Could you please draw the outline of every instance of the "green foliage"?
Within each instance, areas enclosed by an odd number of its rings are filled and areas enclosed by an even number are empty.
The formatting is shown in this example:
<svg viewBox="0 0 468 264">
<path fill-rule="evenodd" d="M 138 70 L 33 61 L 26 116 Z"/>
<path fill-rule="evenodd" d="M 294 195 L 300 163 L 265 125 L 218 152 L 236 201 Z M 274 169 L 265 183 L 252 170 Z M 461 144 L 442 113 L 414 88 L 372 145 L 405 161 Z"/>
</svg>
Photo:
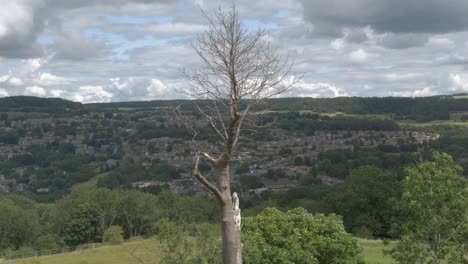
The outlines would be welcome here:
<svg viewBox="0 0 468 264">
<path fill-rule="evenodd" d="M 353 150 L 332 150 L 321 152 L 319 155 L 319 162 L 317 168 L 318 171 L 324 172 L 329 176 L 341 179 L 346 179 L 352 170 L 364 166 L 371 166 L 394 171 L 400 176 L 402 176 L 400 172 L 401 168 L 412 163 L 418 158 L 417 153 L 407 152 L 400 152 L 398 156 L 393 153 L 387 153 L 378 149 L 360 148 L 356 148 Z"/>
<path fill-rule="evenodd" d="M 364 166 L 352 171 L 351 176 L 347 178 L 344 186 L 338 191 L 332 193 L 327 197 L 328 203 L 334 212 L 343 216 L 344 222 L 347 229 L 355 233 L 359 233 L 363 234 L 364 229 L 368 229 L 373 236 L 381 237 L 390 236 L 389 232 L 392 224 L 393 217 L 396 213 L 392 208 L 391 199 L 398 199 L 401 191 L 401 187 L 398 178 L 393 173 L 377 168 L 369 166 Z"/>
<path fill-rule="evenodd" d="M 340 115 L 332 117 L 326 116 L 319 116 L 315 114 L 300 114 L 297 112 L 291 112 L 286 114 L 274 114 L 279 117 L 278 125 L 283 129 L 296 132 L 302 132 L 310 135 L 319 130 L 331 131 L 342 130 L 351 130 L 356 131 L 361 130 L 388 131 L 399 130 L 399 126 L 394 120 L 388 119 L 364 118 L 349 117 Z"/>
<path fill-rule="evenodd" d="M 104 233 L 104 242 L 109 243 L 115 245 L 120 244 L 124 242 L 123 231 L 122 227 L 114 225 L 115 226 L 110 226 Z"/>
<path fill-rule="evenodd" d="M 0 113 L 0 121 L 7 121 L 9 117 L 8 114 L 9 113 Z"/>
<path fill-rule="evenodd" d="M 248 173 L 250 169 L 248 163 L 241 163 L 239 167 L 236 169 L 236 173 L 239 174 L 241 174 Z"/>
<path fill-rule="evenodd" d="M 0 251 L 4 250 L 8 248 L 17 249 L 24 245 L 32 243 L 38 234 L 39 230 L 38 216 L 33 210 L 29 210 L 16 203 L 12 200 L 7 198 L 0 200 Z"/>
<path fill-rule="evenodd" d="M 260 177 L 251 175 L 241 175 L 240 178 L 240 183 L 243 190 L 247 190 L 252 189 L 263 187 L 264 185 Z"/>
<path fill-rule="evenodd" d="M 25 171 L 24 178 L 35 176 L 34 181 L 30 182 L 32 191 L 41 188 L 50 188 L 51 196 L 62 194 L 75 183 L 88 180 L 94 175 L 93 168 L 90 164 L 95 158 L 88 155 L 79 155 L 75 154 L 75 147 L 69 143 L 63 143 L 55 141 L 44 145 L 31 145 L 26 149 L 27 153 L 19 155 L 0 163 L 0 173 L 7 175 L 16 168 L 34 165 L 34 169 L 30 168 Z"/>
<path fill-rule="evenodd" d="M 186 223 L 201 222 L 208 222 L 212 223 L 218 221 L 218 214 L 217 205 L 214 200 L 201 197 L 180 196 L 170 191 L 164 190 L 156 196 L 156 204 L 159 210 L 159 216 L 162 218 L 167 218 L 171 221 L 182 224 Z"/>
<path fill-rule="evenodd" d="M 75 246 L 81 244 L 95 242 L 100 242 L 102 239 L 102 231 L 100 223 L 100 219 L 98 213 L 89 204 L 85 203 L 84 204 L 80 204 L 73 214 L 71 219 L 68 223 L 65 228 L 65 234 L 64 241 L 69 245 Z"/>
<path fill-rule="evenodd" d="M 266 178 L 276 180 L 280 178 L 286 178 L 287 176 L 286 171 L 283 169 L 269 169 L 266 174 L 265 176 Z"/>
<path fill-rule="evenodd" d="M 143 166 L 141 163 L 130 160 L 126 160 L 121 162 L 119 167 L 104 177 L 99 179 L 97 185 L 99 187 L 106 187 L 112 189 L 122 187 L 128 188 L 132 188 L 131 183 L 138 181 L 148 180 L 167 181 L 175 179 L 180 178 L 180 171 L 170 164 L 165 161 L 156 160 L 152 162 L 151 166 L 147 167 Z"/>
<path fill-rule="evenodd" d="M 133 137 L 134 140 L 149 139 L 165 137 L 174 138 L 180 138 L 189 139 L 190 137 L 185 128 L 181 127 L 174 126 L 164 127 L 148 127 L 144 126 L 146 127 L 140 127 L 137 134 L 136 133 Z M 167 148 L 166 151 L 171 151 L 172 145 L 168 145 L 171 146 L 168 150 Z"/>
<path fill-rule="evenodd" d="M 157 234 L 161 241 L 161 247 L 164 253 L 163 264 L 170 264 L 174 263 L 183 264 L 217 264 L 221 262 L 221 243 L 219 231 L 219 227 L 215 225 L 203 223 L 194 225 L 183 225 L 177 224 L 166 219 L 162 219 L 156 223 Z"/>
<path fill-rule="evenodd" d="M 267 208 L 260 214 L 255 217 L 248 217 L 243 220 L 243 232 L 242 236 L 244 245 L 244 250 L 243 254 L 245 263 L 254 263 L 258 264 L 265 263 L 279 264 L 308 263 L 319 263 L 323 264 L 332 263 L 363 263 L 360 255 L 361 249 L 356 239 L 346 232 L 343 226 L 341 219 L 335 215 L 326 216 L 322 214 L 313 215 L 301 208 L 297 208 L 284 213 L 274 208 Z"/>
<path fill-rule="evenodd" d="M 34 249 L 39 251 L 46 250 L 50 250 L 65 247 L 65 243 L 63 239 L 59 236 L 55 234 L 46 234 L 38 237 L 34 244 Z"/>
<path fill-rule="evenodd" d="M 13 97 L 0 98 L 0 112 L 33 112 L 56 113 L 62 113 L 68 111 L 77 111 L 83 109 L 83 105 L 80 103 L 70 101 L 58 98 L 43 98 L 28 96 L 11 96 Z"/>
<path fill-rule="evenodd" d="M 0 143 L 14 145 L 18 144 L 20 137 L 17 133 L 13 131 L 11 133 L 10 131 L 6 132 L 0 131 Z"/>
<path fill-rule="evenodd" d="M 455 99 L 448 96 L 440 97 L 436 97 L 410 98 L 395 97 L 377 98 L 365 98 L 351 97 L 329 98 L 290 98 L 272 99 L 268 100 L 263 104 L 255 107 L 253 111 L 258 111 L 266 109 L 274 111 L 300 111 L 307 110 L 319 113 L 331 113 L 340 112 L 348 114 L 365 114 L 376 115 L 387 114 L 396 119 L 409 119 L 422 122 L 437 120 L 448 120 L 450 111 L 468 111 L 467 100 Z"/>
<path fill-rule="evenodd" d="M 402 213 L 401 223 L 395 229 L 403 234 L 402 240 L 390 254 L 400 263 L 439 263 L 444 259 L 452 263 L 466 263 L 467 259 L 465 254 L 468 250 L 468 180 L 461 176 L 461 168 L 453 162 L 452 158 L 447 154 L 434 152 L 432 161 L 426 161 L 415 167 L 410 167 L 406 169 L 407 176 L 403 183 L 404 191 L 398 205 Z"/>
<path fill-rule="evenodd" d="M 281 148 L 278 153 L 278 155 L 283 156 L 283 157 L 288 156 L 292 154 L 292 150 L 289 148 Z"/>
<path fill-rule="evenodd" d="M 119 194 L 118 217 L 124 229 L 126 237 L 130 237 L 142 235 L 148 232 L 151 227 L 152 222 L 157 218 L 157 213 L 156 200 L 153 195 L 136 191 L 121 191 Z"/>
<path fill-rule="evenodd" d="M 158 151 L 157 147 L 156 147 L 155 143 L 150 143 L 149 145 L 148 143 L 147 151 L 151 154 L 157 153 Z"/>
</svg>

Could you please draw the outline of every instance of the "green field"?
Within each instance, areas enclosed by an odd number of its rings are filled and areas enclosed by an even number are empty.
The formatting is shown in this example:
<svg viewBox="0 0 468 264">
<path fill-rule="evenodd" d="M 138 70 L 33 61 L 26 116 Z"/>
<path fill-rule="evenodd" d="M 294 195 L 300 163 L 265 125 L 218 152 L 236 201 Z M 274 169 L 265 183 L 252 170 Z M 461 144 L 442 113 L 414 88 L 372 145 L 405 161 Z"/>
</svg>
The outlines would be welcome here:
<svg viewBox="0 0 468 264">
<path fill-rule="evenodd" d="M 105 263 L 120 264 L 153 264 L 160 263 L 161 255 L 159 249 L 160 245 L 158 241 L 153 239 L 142 240 L 131 242 L 116 246 L 105 246 L 94 249 L 90 249 L 73 252 L 36 258 L 30 258 L 22 260 L 6 262 L 10 264 L 101 264 Z M 383 254 L 383 249 L 390 249 L 394 244 L 393 242 L 386 246 L 379 240 L 372 240 L 358 239 L 364 250 L 363 253 L 366 263 L 379 264 L 389 264 L 394 263 L 390 257 Z"/>
<path fill-rule="evenodd" d="M 160 262 L 160 253 L 158 253 L 159 243 L 157 240 L 150 239 L 124 243 L 126 244 L 115 246 L 104 246 L 93 249 L 89 249 L 67 253 L 28 259 L 6 262 L 4 263 L 13 264 L 107 264 L 135 264 L 146 263 L 151 264 Z"/>
<path fill-rule="evenodd" d="M 440 126 L 459 126 L 468 127 L 468 122 L 457 121 L 451 120 L 442 120 L 427 122 L 419 122 L 408 120 L 403 120 L 401 121 L 397 121 L 397 124 L 403 127 L 421 127 Z"/>
<path fill-rule="evenodd" d="M 19 119 L 38 118 L 46 118 L 50 117 L 50 114 L 48 113 L 30 112 L 6 112 L 8 115 L 10 119 Z"/>
<path fill-rule="evenodd" d="M 363 255 L 366 263 L 379 264 L 392 264 L 397 262 L 393 261 L 391 257 L 383 254 L 383 249 L 388 250 L 392 248 L 395 244 L 395 242 L 390 242 L 389 244 L 385 245 L 384 244 L 381 240 L 373 240 L 359 239 L 360 244 L 363 248 Z"/>
<path fill-rule="evenodd" d="M 101 173 L 94 176 L 89 180 L 85 182 L 83 182 L 76 184 L 71 188 L 73 192 L 74 191 L 78 191 L 78 192 L 90 190 L 95 189 L 97 185 L 98 180 L 103 177 L 109 174 L 111 172 L 104 172 L 106 173 Z"/>
</svg>

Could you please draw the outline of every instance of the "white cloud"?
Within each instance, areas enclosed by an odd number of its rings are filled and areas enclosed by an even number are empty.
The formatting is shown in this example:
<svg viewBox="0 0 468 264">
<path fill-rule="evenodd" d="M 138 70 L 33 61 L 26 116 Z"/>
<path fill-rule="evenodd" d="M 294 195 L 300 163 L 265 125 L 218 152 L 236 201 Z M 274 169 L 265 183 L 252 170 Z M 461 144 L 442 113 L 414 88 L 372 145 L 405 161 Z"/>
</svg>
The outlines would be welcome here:
<svg viewBox="0 0 468 264">
<path fill-rule="evenodd" d="M 17 75 L 22 76 L 27 76 L 33 74 L 38 70 L 44 65 L 48 62 L 46 60 L 42 58 L 34 58 L 36 59 L 32 59 L 22 60 L 21 66 L 13 71 L 12 72 Z"/>
<path fill-rule="evenodd" d="M 30 95 L 39 96 L 43 97 L 44 96 L 47 94 L 46 90 L 42 87 L 35 85 L 33 86 L 29 86 L 25 88 L 26 93 Z"/>
<path fill-rule="evenodd" d="M 344 40 L 342 39 L 334 39 L 336 40 L 332 41 L 330 45 L 335 49 L 338 50 L 342 50 L 344 48 L 345 44 Z"/>
<path fill-rule="evenodd" d="M 162 80 L 154 78 L 132 77 L 127 78 L 111 78 L 112 86 L 116 88 L 114 93 L 120 101 L 130 97 L 136 100 L 143 100 L 166 99 L 172 99 L 184 97 L 177 93 L 173 86 L 170 87 L 163 82 Z"/>
<path fill-rule="evenodd" d="M 455 45 L 454 41 L 448 38 L 439 36 L 434 36 L 430 38 L 429 39 L 426 45 L 433 48 L 447 50 L 453 49 L 455 46 Z"/>
<path fill-rule="evenodd" d="M 151 79 L 151 82 L 150 86 L 147 87 L 148 93 L 149 91 L 149 96 L 156 97 L 163 97 L 163 98 L 170 95 L 171 93 L 171 91 L 167 89 L 169 88 L 160 80 L 156 79 L 152 78 L 154 79 Z"/>
<path fill-rule="evenodd" d="M 45 86 L 51 86 L 61 84 L 66 84 L 70 82 L 70 80 L 66 78 L 62 77 L 49 73 L 40 73 L 38 77 L 38 82 Z"/>
<path fill-rule="evenodd" d="M 0 84 L 6 85 L 9 86 L 18 87 L 24 85 L 23 81 L 19 78 L 7 75 L 4 75 L 0 77 Z"/>
<path fill-rule="evenodd" d="M 396 91 L 390 92 L 391 97 L 392 96 L 405 97 L 420 97 L 437 95 L 439 93 L 435 91 L 430 87 L 426 87 L 424 88 L 411 91 L 402 91 L 394 92 Z"/>
<path fill-rule="evenodd" d="M 71 99 L 84 102 L 144 100 L 182 98 L 173 88 L 188 86 L 180 73 L 181 68 L 192 69 L 200 66 L 200 60 L 190 46 L 194 33 L 206 30 L 206 22 L 196 8 L 195 2 L 201 3 L 210 16 L 221 2 L 217 0 L 202 0 L 184 1 L 162 0 L 14 0 L 4 2 L 0 11 L 0 88 L 0 95 L 37 94 Z M 308 77 L 286 96 L 332 97 L 348 95 L 357 96 L 415 96 L 468 91 L 468 29 L 448 26 L 452 19 L 437 19 L 404 15 L 408 19 L 418 19 L 418 23 L 411 24 L 395 19 L 385 19 L 395 13 L 412 14 L 416 6 L 410 5 L 411 10 L 402 9 L 407 3 L 395 4 L 389 0 L 377 3 L 368 0 L 348 1 L 308 0 L 262 1 L 237 0 L 240 18 L 251 28 L 267 26 L 271 46 L 295 62 L 293 72 L 303 73 Z M 427 5 L 439 15 L 442 10 L 434 8 L 436 0 Z M 454 11 L 453 4 L 463 0 L 454 0 L 447 8 Z M 39 45 L 39 53 L 33 53 L 33 45 Z M 229 7 L 229 3 L 222 2 L 222 8 Z M 332 6 L 332 2 L 340 2 L 341 6 Z M 361 6 L 373 6 L 370 11 Z"/>
<path fill-rule="evenodd" d="M 354 63 L 358 63 L 358 64 L 367 62 L 370 56 L 367 52 L 362 49 L 358 49 L 350 53 L 349 56 L 350 60 Z"/>
<path fill-rule="evenodd" d="M 3 1 L 0 10 L 0 39 L 10 37 L 13 35 L 25 35 L 29 34 L 32 30 L 33 24 L 32 10 L 28 6 L 28 2 L 20 0 L 15 1 Z"/>
<path fill-rule="evenodd" d="M 416 73 L 399 73 L 401 74 L 394 73 L 384 74 L 384 78 L 389 81 L 405 81 L 422 77 L 422 74 Z"/>
<path fill-rule="evenodd" d="M 9 93 L 4 89 L 0 88 L 0 96 L 3 97 L 9 96 Z"/>
<path fill-rule="evenodd" d="M 55 90 L 51 90 L 50 93 L 53 97 L 61 97 L 64 92 L 63 90 L 53 89 Z"/>
<path fill-rule="evenodd" d="M 101 86 L 97 85 L 99 86 L 80 86 L 78 90 L 72 97 L 73 100 L 80 102 L 88 103 L 99 102 L 110 102 L 112 97 L 113 97 L 113 94 L 107 91 Z"/>
<path fill-rule="evenodd" d="M 320 97 L 339 97 L 348 95 L 344 90 L 332 84 L 320 82 L 316 83 L 311 83 L 301 80 L 296 86 L 285 94 L 286 96 L 301 97 L 311 97 L 315 98 Z"/>
<path fill-rule="evenodd" d="M 468 75 L 464 75 L 457 73 L 455 74 L 450 74 L 450 79 L 452 83 L 451 91 L 458 92 L 468 92 Z"/>
<path fill-rule="evenodd" d="M 163 23 L 150 26 L 144 29 L 147 31 L 156 34 L 170 34 L 174 35 L 179 34 L 189 34 L 201 32 L 206 30 L 207 29 L 207 25 L 197 24 L 190 24 L 188 23 L 179 22 L 175 23 Z"/>
<path fill-rule="evenodd" d="M 23 81 L 20 79 L 15 77 L 11 77 L 10 79 L 9 77 L 8 83 L 12 86 L 16 86 L 16 87 L 24 85 Z"/>
</svg>

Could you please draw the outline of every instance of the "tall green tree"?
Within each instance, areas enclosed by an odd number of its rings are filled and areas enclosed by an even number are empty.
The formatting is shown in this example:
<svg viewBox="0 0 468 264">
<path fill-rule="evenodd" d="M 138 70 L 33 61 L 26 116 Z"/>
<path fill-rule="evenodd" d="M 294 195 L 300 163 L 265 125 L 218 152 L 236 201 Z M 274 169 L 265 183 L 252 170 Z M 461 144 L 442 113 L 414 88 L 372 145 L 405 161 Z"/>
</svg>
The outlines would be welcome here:
<svg viewBox="0 0 468 264">
<path fill-rule="evenodd" d="M 0 251 L 8 248 L 13 249 L 17 249 L 23 246 L 30 246 L 37 236 L 39 232 L 38 215 L 31 210 L 25 209 L 15 204 L 11 199 L 0 200 Z"/>
<path fill-rule="evenodd" d="M 68 223 L 65 228 L 65 239 L 64 239 L 66 243 L 73 246 L 86 243 L 97 242 L 101 242 L 102 240 L 103 230 L 101 230 L 101 226 L 100 219 L 99 215 L 95 209 L 87 203 L 83 203 L 85 204 L 80 204 L 74 213 L 72 219 Z"/>
<path fill-rule="evenodd" d="M 118 221 L 124 229 L 126 237 L 138 236 L 146 233 L 146 232 L 152 225 L 152 224 L 158 216 L 158 211 L 156 206 L 157 202 L 153 195 L 136 191 L 123 191 L 119 192 L 118 215 Z"/>
<path fill-rule="evenodd" d="M 368 229 L 371 235 L 380 237 L 385 236 L 389 236 L 389 233 L 395 211 L 392 207 L 391 202 L 392 199 L 398 199 L 401 193 L 401 185 L 396 175 L 390 172 L 371 166 L 364 166 L 352 171 L 351 176 L 347 178 L 344 186 L 331 193 L 327 198 L 328 203 L 332 210 L 338 214 L 343 216 L 344 223 L 348 230 L 354 232 L 358 232 L 359 230 Z"/>
<path fill-rule="evenodd" d="M 406 169 L 407 176 L 403 182 L 404 191 L 399 204 L 403 217 L 398 229 L 402 234 L 402 240 L 390 254 L 400 263 L 440 263 L 444 260 L 448 260 L 448 263 L 467 263 L 466 252 L 468 252 L 468 180 L 461 175 L 462 171 L 461 167 L 455 164 L 449 154 L 433 152 L 433 161 L 424 162 L 414 167 L 410 167 Z"/>
<path fill-rule="evenodd" d="M 274 208 L 268 208 L 255 217 L 249 217 L 245 218 L 242 232 L 244 247 L 244 263 L 267 264 L 289 264 L 300 263 L 304 264 L 359 263 L 363 263 L 360 255 L 361 249 L 356 239 L 346 232 L 340 218 L 335 215 L 326 216 L 322 214 L 312 215 L 302 208 L 297 208 L 284 213 Z"/>
</svg>

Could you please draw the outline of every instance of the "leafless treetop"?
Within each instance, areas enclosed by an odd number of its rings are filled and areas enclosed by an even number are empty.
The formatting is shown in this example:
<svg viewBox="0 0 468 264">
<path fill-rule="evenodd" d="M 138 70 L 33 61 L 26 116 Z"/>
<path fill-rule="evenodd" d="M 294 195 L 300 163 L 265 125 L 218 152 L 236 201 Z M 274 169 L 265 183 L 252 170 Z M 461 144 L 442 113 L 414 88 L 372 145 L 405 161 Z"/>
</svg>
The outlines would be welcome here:
<svg viewBox="0 0 468 264">
<path fill-rule="evenodd" d="M 298 82 L 299 78 L 291 75 L 291 69 L 293 64 L 289 62 L 287 57 L 280 56 L 276 50 L 271 47 L 266 30 L 262 30 L 250 31 L 240 22 L 237 10 L 233 4 L 232 9 L 225 11 L 219 9 L 214 16 L 209 16 L 202 9 L 202 13 L 208 22 L 209 30 L 199 35 L 193 47 L 201 59 L 202 65 L 199 69 L 184 72 L 185 76 L 191 81 L 191 86 L 181 91 L 181 92 L 192 97 L 200 99 L 210 99 L 213 103 L 213 107 L 197 108 L 209 122 L 211 126 L 231 150 L 237 143 L 241 126 L 252 105 L 264 99 L 273 97 L 285 92 Z M 242 109 L 238 109 L 241 101 L 246 102 Z"/>
</svg>

